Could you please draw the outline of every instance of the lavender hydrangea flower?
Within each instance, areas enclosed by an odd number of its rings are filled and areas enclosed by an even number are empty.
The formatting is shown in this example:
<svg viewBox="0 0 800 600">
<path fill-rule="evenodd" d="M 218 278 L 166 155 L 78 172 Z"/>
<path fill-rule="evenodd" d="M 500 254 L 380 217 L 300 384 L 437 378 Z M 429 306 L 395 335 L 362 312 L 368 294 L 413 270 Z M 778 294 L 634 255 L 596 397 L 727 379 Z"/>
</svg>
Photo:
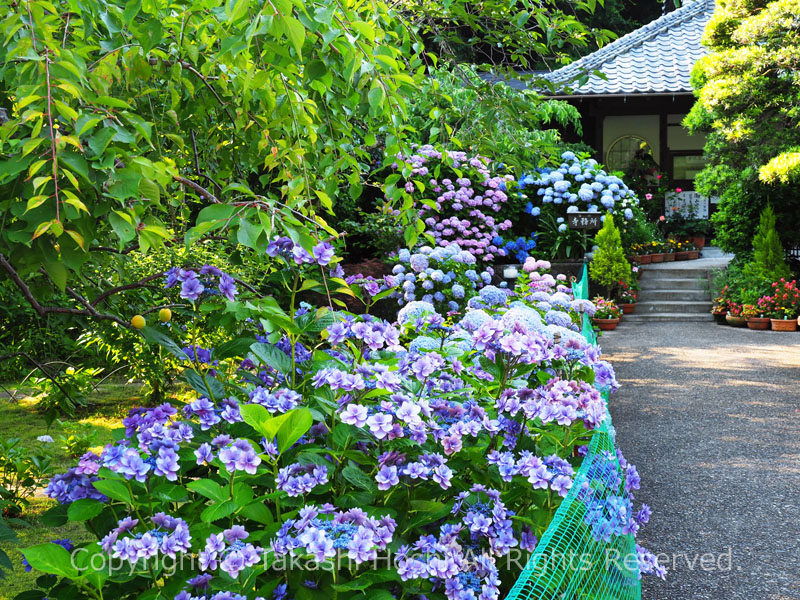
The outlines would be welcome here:
<svg viewBox="0 0 800 600">
<path fill-rule="evenodd" d="M 330 243 L 326 242 L 321 242 L 312 248 L 313 257 L 320 266 L 328 265 L 334 257 L 334 250 Z"/>
<path fill-rule="evenodd" d="M 227 299 L 232 302 L 234 301 L 238 293 L 238 292 L 234 278 L 227 274 L 223 273 L 220 277 L 219 284 L 219 292 Z"/>
<path fill-rule="evenodd" d="M 193 302 L 197 301 L 200 296 L 205 290 L 205 288 L 201 282 L 195 276 L 184 280 L 181 287 L 180 297 Z"/>
</svg>

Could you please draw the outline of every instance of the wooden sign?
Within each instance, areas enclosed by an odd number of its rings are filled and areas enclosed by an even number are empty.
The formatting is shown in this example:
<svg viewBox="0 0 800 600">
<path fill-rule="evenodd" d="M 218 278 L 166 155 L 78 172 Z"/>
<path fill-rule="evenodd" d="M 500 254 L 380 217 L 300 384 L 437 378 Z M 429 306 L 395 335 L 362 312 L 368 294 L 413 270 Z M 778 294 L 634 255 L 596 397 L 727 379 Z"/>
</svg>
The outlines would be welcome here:
<svg viewBox="0 0 800 600">
<path fill-rule="evenodd" d="M 573 212 L 566 215 L 568 227 L 572 229 L 600 229 L 602 225 L 601 217 L 603 213 L 595 212 Z"/>
</svg>

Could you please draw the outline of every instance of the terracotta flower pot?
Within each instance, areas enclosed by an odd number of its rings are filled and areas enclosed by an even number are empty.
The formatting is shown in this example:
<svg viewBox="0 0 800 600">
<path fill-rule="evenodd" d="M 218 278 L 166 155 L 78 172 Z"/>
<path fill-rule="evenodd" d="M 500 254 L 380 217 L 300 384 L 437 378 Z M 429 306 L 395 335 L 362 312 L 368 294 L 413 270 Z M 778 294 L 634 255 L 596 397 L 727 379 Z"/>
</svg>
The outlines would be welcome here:
<svg viewBox="0 0 800 600">
<path fill-rule="evenodd" d="M 712 314 L 717 324 L 726 324 L 726 321 L 727 311 L 725 310 L 722 311 L 712 312 Z"/>
<path fill-rule="evenodd" d="M 749 328 L 755 330 L 765 330 L 769 329 L 770 323 L 770 318 L 754 317 L 750 317 L 746 319 L 748 329 Z"/>
<path fill-rule="evenodd" d="M 636 305 L 635 301 L 634 303 L 623 303 L 619 304 L 620 308 L 623 310 L 623 314 L 629 314 L 633 313 Z"/>
<path fill-rule="evenodd" d="M 672 262 L 676 260 L 676 258 L 675 253 L 670 252 L 664 254 L 663 262 Z"/>
<path fill-rule="evenodd" d="M 664 262 L 664 256 L 666 256 L 662 253 L 656 253 L 651 255 L 651 262 L 654 263 L 659 263 Z"/>
<path fill-rule="evenodd" d="M 727 313 L 726 317 L 726 321 L 730 326 L 737 327 L 746 327 L 746 318 L 739 316 L 733 316 Z"/>
<path fill-rule="evenodd" d="M 705 236 L 703 235 L 695 235 L 691 237 L 691 241 L 696 247 L 700 249 L 704 248 L 705 242 Z"/>
<path fill-rule="evenodd" d="M 619 318 L 607 319 L 593 318 L 593 323 L 598 326 L 600 330 L 605 331 L 610 331 L 614 330 L 617 326 L 620 320 Z"/>
<path fill-rule="evenodd" d="M 675 260 L 679 261 L 688 260 L 689 256 L 689 251 L 679 251 L 675 253 Z"/>
<path fill-rule="evenodd" d="M 691 250 L 693 251 L 688 251 L 688 255 L 689 253 L 688 259 L 698 259 L 700 256 L 700 251 L 698 250 Z"/>
<path fill-rule="evenodd" d="M 645 255 L 641 255 L 637 256 L 637 259 L 640 265 L 650 264 L 651 262 L 652 256 L 649 254 L 643 254 Z"/>
<path fill-rule="evenodd" d="M 798 325 L 798 321 L 795 319 L 770 319 L 771 325 L 773 331 L 797 331 Z"/>
</svg>

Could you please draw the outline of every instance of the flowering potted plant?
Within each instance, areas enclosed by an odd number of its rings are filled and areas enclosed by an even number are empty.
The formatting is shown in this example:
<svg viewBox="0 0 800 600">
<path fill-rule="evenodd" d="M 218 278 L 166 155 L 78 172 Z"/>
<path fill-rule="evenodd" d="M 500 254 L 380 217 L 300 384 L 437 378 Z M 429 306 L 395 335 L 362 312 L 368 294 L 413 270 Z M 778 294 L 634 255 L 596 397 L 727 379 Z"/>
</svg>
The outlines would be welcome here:
<svg viewBox="0 0 800 600">
<path fill-rule="evenodd" d="M 689 260 L 698 259 L 700 256 L 700 252 L 696 245 L 690 241 L 685 243 L 685 247 L 687 251 Z"/>
<path fill-rule="evenodd" d="M 637 302 L 637 298 L 638 282 L 634 281 L 630 284 L 624 281 L 619 282 L 618 302 L 623 314 L 628 314 L 633 313 Z"/>
<path fill-rule="evenodd" d="M 635 257 L 635 261 L 640 265 L 651 264 L 651 258 L 649 245 L 642 243 L 631 244 L 630 253 Z"/>
<path fill-rule="evenodd" d="M 676 256 L 675 254 L 677 247 L 678 242 L 674 239 L 667 239 L 663 246 L 664 258 L 664 262 L 672 262 L 676 260 Z"/>
<path fill-rule="evenodd" d="M 593 299 L 596 309 L 593 319 L 593 323 L 599 327 L 603 331 L 610 331 L 615 329 L 619 322 L 622 312 L 618 305 L 612 300 L 598 296 Z"/>
<path fill-rule="evenodd" d="M 762 297 L 759 303 L 763 300 L 763 305 L 766 309 L 771 319 L 771 325 L 773 330 L 778 331 L 796 331 L 798 325 L 797 318 L 800 307 L 800 290 L 797 289 L 796 280 L 787 281 L 782 277 L 780 281 L 772 283 L 772 287 L 774 291 L 771 296 Z"/>
<path fill-rule="evenodd" d="M 653 241 L 649 243 L 651 250 L 651 262 L 656 263 L 665 262 L 665 256 L 664 243 L 659 241 Z"/>
<path fill-rule="evenodd" d="M 748 304 L 743 304 L 741 315 L 746 318 L 747 327 L 754 330 L 768 330 L 770 323 L 770 318 L 764 316 L 761 301 L 759 301 L 758 305 Z"/>
<path fill-rule="evenodd" d="M 688 243 L 684 241 L 671 239 L 670 242 L 673 248 L 675 256 L 675 260 L 679 261 L 684 260 L 688 260 L 689 258 Z"/>
<path fill-rule="evenodd" d="M 713 305 L 711 313 L 718 324 L 726 324 L 726 317 L 731 299 L 729 286 L 726 283 L 720 291 L 719 295 L 713 299 Z"/>
<path fill-rule="evenodd" d="M 733 327 L 746 327 L 746 318 L 742 314 L 742 304 L 733 301 L 728 302 L 728 311 L 726 317 L 726 322 Z"/>
</svg>

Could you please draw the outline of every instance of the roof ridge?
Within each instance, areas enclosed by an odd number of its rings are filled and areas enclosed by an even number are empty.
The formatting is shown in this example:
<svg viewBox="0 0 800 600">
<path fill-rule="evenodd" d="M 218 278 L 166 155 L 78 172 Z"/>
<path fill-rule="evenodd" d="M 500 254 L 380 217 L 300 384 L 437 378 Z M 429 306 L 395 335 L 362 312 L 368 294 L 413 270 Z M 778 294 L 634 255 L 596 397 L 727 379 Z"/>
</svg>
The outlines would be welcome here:
<svg viewBox="0 0 800 600">
<path fill-rule="evenodd" d="M 693 0 L 680 8 L 668 13 L 617 39 L 596 51 L 560 68 L 550 72 L 547 78 L 556 83 L 563 83 L 562 79 L 572 79 L 572 72 L 580 70 L 592 70 L 594 65 L 601 64 L 612 58 L 641 45 L 674 26 L 689 20 L 706 11 L 710 5 L 714 7 L 714 0 Z"/>
</svg>

